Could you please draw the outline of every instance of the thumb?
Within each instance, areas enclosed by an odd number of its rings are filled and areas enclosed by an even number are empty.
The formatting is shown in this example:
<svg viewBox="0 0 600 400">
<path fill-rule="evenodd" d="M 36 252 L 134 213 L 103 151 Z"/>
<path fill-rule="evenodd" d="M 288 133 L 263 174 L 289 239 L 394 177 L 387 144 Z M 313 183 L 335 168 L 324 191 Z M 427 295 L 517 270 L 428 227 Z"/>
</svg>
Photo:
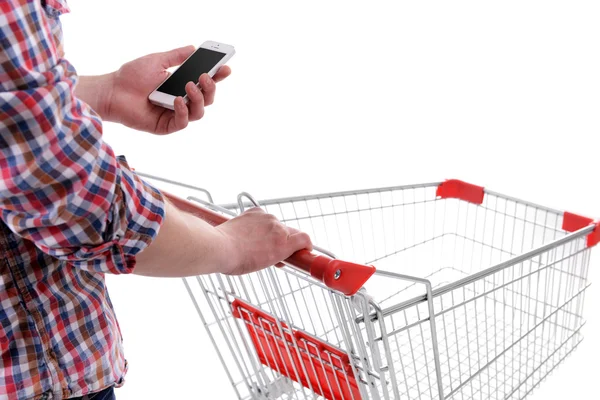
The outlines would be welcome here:
<svg viewBox="0 0 600 400">
<path fill-rule="evenodd" d="M 166 52 L 160 53 L 162 66 L 165 69 L 182 64 L 195 50 L 195 48 L 192 44 L 184 47 L 174 49 Z"/>
</svg>

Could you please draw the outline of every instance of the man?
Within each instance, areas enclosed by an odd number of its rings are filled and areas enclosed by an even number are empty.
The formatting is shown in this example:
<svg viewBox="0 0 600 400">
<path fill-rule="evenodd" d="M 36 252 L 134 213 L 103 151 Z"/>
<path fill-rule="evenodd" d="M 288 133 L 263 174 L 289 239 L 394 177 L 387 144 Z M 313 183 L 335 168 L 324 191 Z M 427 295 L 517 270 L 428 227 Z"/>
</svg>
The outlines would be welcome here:
<svg viewBox="0 0 600 400">
<path fill-rule="evenodd" d="M 202 118 L 205 108 L 214 101 L 215 83 L 230 75 L 229 67 L 222 67 L 213 80 L 205 74 L 199 78 L 200 90 L 190 81 L 185 88 L 191 102 L 187 105 L 178 97 L 174 112 L 150 104 L 146 97 L 167 75 L 166 68 L 182 63 L 193 51 L 193 46 L 142 57 L 124 65 L 116 72 L 101 76 L 79 78 L 74 69 L 63 57 L 60 15 L 68 10 L 64 0 L 2 0 L 0 4 L 0 212 L 0 398 L 12 400 L 79 398 L 102 400 L 114 398 L 113 388 L 122 385 L 127 366 L 122 349 L 120 332 L 105 285 L 104 274 L 134 273 L 151 276 L 186 276 L 216 272 L 238 274 L 254 271 L 276 263 L 300 249 L 311 247 L 309 236 L 281 225 L 274 217 L 254 209 L 216 228 L 180 211 L 166 201 L 159 191 L 141 180 L 122 157 L 117 157 L 102 139 L 102 120 L 119 122 L 131 128 L 157 134 L 169 134 L 185 128 L 188 122 Z"/>
</svg>

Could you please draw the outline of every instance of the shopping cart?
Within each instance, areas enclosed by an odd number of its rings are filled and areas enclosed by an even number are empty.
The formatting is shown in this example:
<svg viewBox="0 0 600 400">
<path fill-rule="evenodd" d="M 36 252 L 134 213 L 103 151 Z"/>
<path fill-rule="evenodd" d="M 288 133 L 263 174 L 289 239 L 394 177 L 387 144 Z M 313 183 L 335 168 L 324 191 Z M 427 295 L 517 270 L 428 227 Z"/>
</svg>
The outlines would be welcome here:
<svg viewBox="0 0 600 400">
<path fill-rule="evenodd" d="M 260 201 L 261 206 L 286 224 L 309 233 L 314 241 L 329 250 L 323 255 L 298 253 L 281 268 L 270 268 L 244 276 L 211 275 L 185 279 L 185 283 L 239 399 L 523 399 L 581 343 L 582 316 L 591 248 L 600 241 L 600 223 L 575 214 L 562 212 L 503 195 L 457 180 L 438 183 L 384 188 Z M 176 205 L 216 224 L 256 203 L 251 197 L 241 195 L 237 204 L 217 206 L 199 197 L 189 197 L 190 202 L 175 199 Z M 334 254 L 345 260 L 361 261 L 361 265 L 334 260 Z"/>
</svg>

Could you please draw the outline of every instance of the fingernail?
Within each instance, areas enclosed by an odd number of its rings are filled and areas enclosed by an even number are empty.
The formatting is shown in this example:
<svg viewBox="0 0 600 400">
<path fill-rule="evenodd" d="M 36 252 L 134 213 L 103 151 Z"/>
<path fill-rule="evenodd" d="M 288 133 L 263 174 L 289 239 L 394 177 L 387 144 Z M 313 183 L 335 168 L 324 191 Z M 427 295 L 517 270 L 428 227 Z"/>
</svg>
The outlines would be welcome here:
<svg viewBox="0 0 600 400">
<path fill-rule="evenodd" d="M 196 93 L 200 92 L 200 90 L 197 85 L 193 85 L 193 89 L 192 90 Z"/>
</svg>

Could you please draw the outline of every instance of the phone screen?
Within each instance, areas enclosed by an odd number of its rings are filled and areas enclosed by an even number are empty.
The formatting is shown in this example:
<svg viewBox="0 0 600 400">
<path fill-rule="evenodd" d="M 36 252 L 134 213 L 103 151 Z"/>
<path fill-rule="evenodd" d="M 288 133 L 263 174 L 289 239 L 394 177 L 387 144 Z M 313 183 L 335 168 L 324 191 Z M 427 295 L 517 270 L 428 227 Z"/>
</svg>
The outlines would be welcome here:
<svg viewBox="0 0 600 400">
<path fill-rule="evenodd" d="M 208 72 L 227 54 L 204 48 L 198 48 L 193 55 L 181 65 L 157 90 L 161 92 L 169 94 L 173 96 L 186 96 L 185 85 L 190 81 L 197 83 L 201 74 Z"/>
</svg>

